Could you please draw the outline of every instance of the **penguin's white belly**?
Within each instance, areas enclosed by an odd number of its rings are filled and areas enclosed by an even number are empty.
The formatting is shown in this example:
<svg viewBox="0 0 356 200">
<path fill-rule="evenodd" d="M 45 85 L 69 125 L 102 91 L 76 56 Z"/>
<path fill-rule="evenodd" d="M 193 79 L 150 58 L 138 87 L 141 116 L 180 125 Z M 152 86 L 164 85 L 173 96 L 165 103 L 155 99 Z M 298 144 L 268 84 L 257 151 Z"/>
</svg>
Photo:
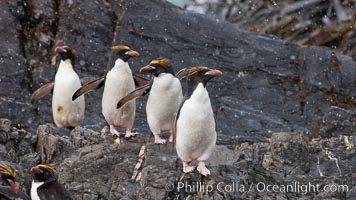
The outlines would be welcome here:
<svg viewBox="0 0 356 200">
<path fill-rule="evenodd" d="M 57 72 L 54 87 L 52 101 L 52 107 L 54 120 L 57 126 L 62 127 L 74 126 L 79 126 L 82 122 L 84 118 L 85 104 L 84 95 L 81 96 L 74 101 L 72 101 L 72 96 L 76 90 L 81 87 L 81 83 L 79 78 L 77 74 L 73 71 L 65 72 L 66 73 Z"/>
<path fill-rule="evenodd" d="M 162 74 L 158 77 L 155 77 L 148 99 L 146 109 L 147 116 L 147 120 L 151 130 L 154 134 L 164 130 L 169 130 L 173 128 L 174 121 L 179 108 L 182 97 L 182 90 L 180 82 L 177 78 L 170 74 Z"/>
<path fill-rule="evenodd" d="M 40 186 L 44 184 L 44 182 L 36 182 L 32 181 L 31 189 L 30 193 L 31 195 L 31 200 L 40 200 L 40 199 L 38 195 L 37 190 Z"/>
<path fill-rule="evenodd" d="M 181 109 L 179 117 L 177 121 L 176 138 L 176 148 L 178 156 L 184 161 L 199 160 L 205 160 L 209 157 L 215 146 L 217 137 L 215 127 L 215 122 L 211 105 L 209 97 L 207 92 L 203 86 L 198 85 L 198 86 L 192 95 L 189 99 L 185 101 Z"/>
<path fill-rule="evenodd" d="M 131 73 L 118 73 L 115 71 L 110 71 L 106 77 L 105 86 L 102 99 L 102 112 L 108 124 L 122 127 L 126 127 L 127 123 L 133 123 L 135 117 L 136 105 L 135 106 L 136 101 L 135 99 L 130 101 L 123 106 L 119 109 L 116 108 L 118 101 L 135 89 L 133 78 Z"/>
</svg>

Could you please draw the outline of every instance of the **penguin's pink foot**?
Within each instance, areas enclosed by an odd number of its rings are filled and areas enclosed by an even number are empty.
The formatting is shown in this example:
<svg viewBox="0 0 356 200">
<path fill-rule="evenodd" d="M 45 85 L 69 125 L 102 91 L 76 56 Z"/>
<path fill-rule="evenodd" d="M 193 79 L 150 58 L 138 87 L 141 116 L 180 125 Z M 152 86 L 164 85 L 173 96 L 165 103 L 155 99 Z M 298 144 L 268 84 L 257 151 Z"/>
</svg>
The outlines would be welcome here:
<svg viewBox="0 0 356 200">
<path fill-rule="evenodd" d="M 155 139 L 154 143 L 159 144 L 165 144 L 166 142 L 166 140 L 161 138 L 158 134 L 153 136 L 155 137 Z"/>
<path fill-rule="evenodd" d="M 110 132 L 114 135 L 118 135 L 116 136 L 120 137 L 120 133 L 117 131 L 113 125 L 110 125 Z"/>
<path fill-rule="evenodd" d="M 125 136 L 123 137 L 128 138 L 133 137 L 139 134 L 139 132 L 126 131 Z"/>
<path fill-rule="evenodd" d="M 210 175 L 210 170 L 207 169 L 205 165 L 204 161 L 199 161 L 199 163 L 197 169 L 199 173 L 205 176 L 206 176 Z"/>
<path fill-rule="evenodd" d="M 191 166 L 187 163 L 189 162 L 183 161 L 183 172 L 185 173 L 189 173 L 193 171 L 195 167 L 193 166 Z"/>
</svg>

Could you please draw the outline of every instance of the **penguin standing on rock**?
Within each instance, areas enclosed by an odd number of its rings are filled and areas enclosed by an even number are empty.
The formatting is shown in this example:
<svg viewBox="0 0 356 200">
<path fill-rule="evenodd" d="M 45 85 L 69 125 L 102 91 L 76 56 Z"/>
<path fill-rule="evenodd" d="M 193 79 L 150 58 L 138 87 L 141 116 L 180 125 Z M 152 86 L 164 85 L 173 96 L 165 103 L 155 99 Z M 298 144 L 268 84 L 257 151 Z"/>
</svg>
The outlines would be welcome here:
<svg viewBox="0 0 356 200">
<path fill-rule="evenodd" d="M 18 186 L 15 182 L 16 174 L 14 170 L 4 163 L 0 163 L 0 172 L 1 176 L 0 183 L 0 200 L 10 200 L 14 199 L 19 200 L 28 200 L 30 199 L 24 192 L 20 191 Z"/>
<path fill-rule="evenodd" d="M 183 162 L 183 172 L 188 173 L 194 170 L 194 167 L 189 165 L 190 161 L 195 160 L 199 161 L 197 169 L 199 173 L 205 176 L 209 175 L 210 171 L 205 167 L 205 160 L 208 159 L 215 146 L 217 137 L 214 116 L 209 96 L 206 87 L 208 81 L 214 77 L 222 75 L 222 72 L 218 70 L 213 70 L 203 66 L 193 67 L 182 70 L 187 74 L 188 84 L 188 90 L 183 103 L 182 104 L 176 119 L 175 136 L 175 145 L 178 156 Z"/>
<path fill-rule="evenodd" d="M 165 58 L 160 58 L 150 62 L 150 64 L 139 69 L 139 73 L 145 73 L 147 72 L 153 74 L 154 77 L 151 83 L 141 87 L 132 92 L 118 102 L 117 107 L 121 107 L 127 102 L 137 97 L 138 96 L 143 95 L 149 92 L 149 96 L 148 98 L 146 107 L 147 119 L 150 129 L 154 135 L 155 143 L 162 144 L 166 142 L 166 140 L 160 137 L 161 131 L 169 131 L 171 135 L 168 141 L 173 142 L 173 134 L 174 121 L 179 108 L 180 103 L 182 99 L 182 89 L 180 81 L 174 74 L 174 72 L 169 60 Z"/>
<path fill-rule="evenodd" d="M 117 110 L 116 106 L 117 102 L 127 94 L 135 89 L 135 85 L 144 85 L 149 81 L 137 76 L 133 76 L 128 61 L 132 57 L 138 57 L 139 53 L 137 51 L 131 50 L 128 46 L 120 45 L 111 47 L 111 54 L 108 66 L 113 68 L 106 74 L 106 76 L 90 82 L 86 84 L 75 92 L 72 98 L 74 101 L 83 94 L 85 94 L 104 86 L 104 90 L 102 98 L 102 113 L 110 128 L 110 132 L 120 137 L 120 133 L 115 128 L 120 127 L 126 129 L 125 137 L 127 138 L 135 135 L 138 133 L 132 132 L 132 129 L 135 117 L 136 107 L 136 101 L 131 101 L 121 108 Z"/>
<path fill-rule="evenodd" d="M 53 90 L 52 104 L 52 108 L 53 116 L 55 124 L 59 127 L 65 127 L 71 129 L 81 125 L 84 119 L 85 103 L 84 97 L 81 97 L 72 102 L 72 96 L 77 89 L 81 87 L 81 81 L 78 76 L 74 69 L 75 59 L 75 50 L 67 45 L 62 47 L 56 47 L 55 50 L 56 54 L 60 55 L 61 59 L 58 69 L 55 76 L 55 81 L 47 84 L 43 86 L 35 91 L 31 98 L 32 102 L 36 101 L 44 96 Z"/>
<path fill-rule="evenodd" d="M 64 186 L 58 182 L 58 175 L 57 171 L 53 168 L 47 165 L 41 164 L 31 168 L 31 172 L 33 175 L 33 179 L 31 187 L 31 199 L 34 200 L 72 200 L 70 193 L 66 190 Z"/>
</svg>

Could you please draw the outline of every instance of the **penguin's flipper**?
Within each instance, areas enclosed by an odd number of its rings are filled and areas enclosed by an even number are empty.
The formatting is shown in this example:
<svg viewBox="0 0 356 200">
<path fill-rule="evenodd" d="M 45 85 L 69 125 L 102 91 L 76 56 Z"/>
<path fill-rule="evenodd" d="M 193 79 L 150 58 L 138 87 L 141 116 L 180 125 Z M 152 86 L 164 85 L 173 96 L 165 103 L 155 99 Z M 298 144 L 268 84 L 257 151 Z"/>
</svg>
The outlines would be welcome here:
<svg viewBox="0 0 356 200">
<path fill-rule="evenodd" d="M 52 83 L 48 83 L 44 85 L 38 89 L 32 94 L 31 99 L 31 103 L 34 103 L 35 102 L 49 93 L 53 90 L 54 86 L 54 82 L 50 82 Z"/>
<path fill-rule="evenodd" d="M 151 88 L 151 83 L 150 83 L 146 85 L 135 89 L 135 90 L 131 92 L 121 99 L 117 104 L 117 109 L 118 109 L 124 105 L 131 100 L 140 96 L 144 96 L 144 95 L 148 94 Z"/>
<path fill-rule="evenodd" d="M 84 94 L 86 94 L 90 92 L 100 88 L 100 87 L 104 86 L 105 82 L 105 77 L 101 77 L 101 78 L 91 81 L 84 85 L 75 92 L 72 97 L 72 102 L 80 96 Z"/>
<path fill-rule="evenodd" d="M 80 80 L 82 85 L 85 85 L 92 81 L 97 80 L 96 78 L 89 77 L 87 78 L 81 78 Z"/>
<path fill-rule="evenodd" d="M 149 84 L 150 80 L 140 76 L 133 74 L 133 77 L 136 87 L 141 87 L 146 85 Z"/>
</svg>

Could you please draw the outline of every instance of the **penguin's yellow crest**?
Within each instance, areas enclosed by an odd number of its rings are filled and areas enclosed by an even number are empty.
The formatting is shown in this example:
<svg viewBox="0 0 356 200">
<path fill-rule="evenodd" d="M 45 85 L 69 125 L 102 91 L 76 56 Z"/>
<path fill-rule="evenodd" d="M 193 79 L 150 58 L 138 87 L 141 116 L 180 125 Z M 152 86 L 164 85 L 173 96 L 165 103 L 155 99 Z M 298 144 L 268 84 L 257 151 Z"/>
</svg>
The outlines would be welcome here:
<svg viewBox="0 0 356 200">
<path fill-rule="evenodd" d="M 178 79 L 179 78 L 181 80 L 198 72 L 203 70 L 207 70 L 209 68 L 205 66 L 197 66 L 195 67 L 189 67 L 181 69 L 176 75 Z"/>
<path fill-rule="evenodd" d="M 189 70 L 189 75 L 192 75 L 198 72 L 203 70 L 207 70 L 209 68 L 205 66 L 197 66 L 195 67 L 191 67 L 187 70 Z"/>
<path fill-rule="evenodd" d="M 150 65 L 159 65 L 165 68 L 169 67 L 170 65 L 170 60 L 165 58 L 160 59 L 152 60 L 150 63 Z"/>
<path fill-rule="evenodd" d="M 53 174 L 57 174 L 57 170 L 50 166 L 42 164 L 40 164 L 36 166 L 46 169 L 51 173 Z"/>
<path fill-rule="evenodd" d="M 0 173 L 5 174 L 7 174 L 13 177 L 14 179 L 16 176 L 16 175 L 15 171 L 10 168 L 9 166 L 2 162 L 1 161 L 0 168 Z"/>
<path fill-rule="evenodd" d="M 112 46 L 111 49 L 114 50 L 129 50 L 131 49 L 127 46 L 123 45 L 119 45 L 115 46 Z"/>
<path fill-rule="evenodd" d="M 75 49 L 67 45 L 64 45 L 63 48 L 70 51 L 72 55 L 76 55 L 76 51 L 74 50 Z"/>
</svg>

